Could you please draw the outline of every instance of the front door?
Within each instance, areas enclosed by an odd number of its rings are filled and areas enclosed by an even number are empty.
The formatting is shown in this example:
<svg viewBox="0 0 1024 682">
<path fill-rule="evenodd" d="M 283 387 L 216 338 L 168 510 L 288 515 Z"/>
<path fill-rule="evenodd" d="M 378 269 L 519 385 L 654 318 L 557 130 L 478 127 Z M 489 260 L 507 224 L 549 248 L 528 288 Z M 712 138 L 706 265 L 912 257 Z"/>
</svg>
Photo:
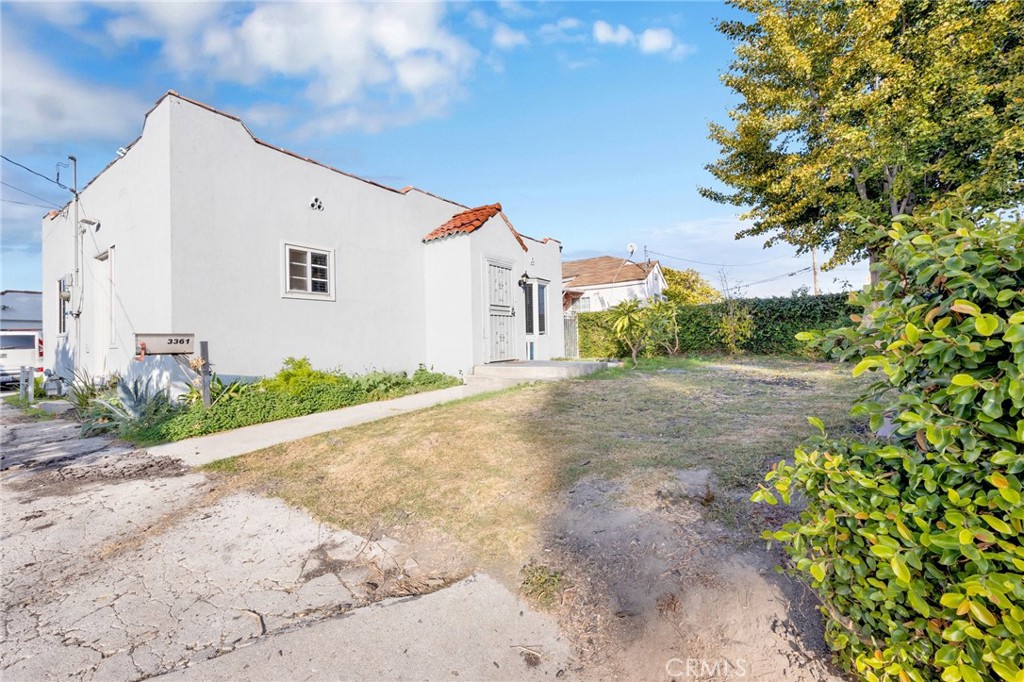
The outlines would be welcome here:
<svg viewBox="0 0 1024 682">
<path fill-rule="evenodd" d="M 508 267 L 493 263 L 488 263 L 488 305 L 490 340 L 489 362 L 494 362 L 513 359 L 514 325 L 512 270 Z"/>
</svg>

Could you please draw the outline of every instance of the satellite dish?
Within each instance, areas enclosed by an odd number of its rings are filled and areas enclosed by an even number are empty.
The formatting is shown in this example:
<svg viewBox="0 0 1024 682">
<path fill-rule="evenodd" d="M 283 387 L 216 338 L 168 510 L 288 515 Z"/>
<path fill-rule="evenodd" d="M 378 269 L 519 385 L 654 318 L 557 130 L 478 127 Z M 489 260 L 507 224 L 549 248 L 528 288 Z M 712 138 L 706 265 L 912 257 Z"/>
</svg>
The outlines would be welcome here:
<svg viewBox="0 0 1024 682">
<path fill-rule="evenodd" d="M 636 250 L 637 247 L 635 243 L 629 243 L 626 247 L 629 254 L 630 255 L 634 255 L 633 254 Z"/>
</svg>

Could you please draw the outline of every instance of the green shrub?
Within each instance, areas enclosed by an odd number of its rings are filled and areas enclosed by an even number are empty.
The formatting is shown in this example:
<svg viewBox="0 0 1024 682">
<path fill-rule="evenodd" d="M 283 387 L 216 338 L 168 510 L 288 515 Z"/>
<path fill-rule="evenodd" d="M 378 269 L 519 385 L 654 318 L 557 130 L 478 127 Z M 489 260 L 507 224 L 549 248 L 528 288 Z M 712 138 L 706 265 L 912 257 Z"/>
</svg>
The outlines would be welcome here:
<svg viewBox="0 0 1024 682">
<path fill-rule="evenodd" d="M 796 333 L 808 330 L 829 330 L 848 324 L 854 308 L 849 306 L 847 294 L 827 294 L 818 296 L 802 296 L 744 299 L 735 299 L 735 305 L 740 305 L 750 313 L 753 323 L 753 330 L 749 337 L 735 344 L 739 350 L 757 354 L 792 354 L 807 351 L 795 338 Z M 696 306 L 676 305 L 678 329 L 678 347 L 673 334 L 671 345 L 678 348 L 679 353 L 717 352 L 727 349 L 727 339 L 723 339 L 721 326 L 729 311 L 729 301 Z M 626 357 L 630 351 L 615 339 L 612 329 L 612 313 L 609 311 L 578 313 L 579 349 L 580 357 Z M 645 356 L 666 352 L 665 344 L 657 342 L 647 346 Z"/>
<path fill-rule="evenodd" d="M 801 336 L 818 347 L 855 362 L 854 375 L 872 371 L 880 378 L 854 408 L 854 414 L 866 415 L 877 430 L 889 416 L 898 430 L 890 442 L 833 440 L 823 434 L 796 450 L 793 464 L 780 463 L 754 498 L 771 503 L 797 495 L 807 503 L 798 521 L 765 536 L 783 542 L 797 572 L 808 575 L 826 607 L 828 641 L 842 661 L 867 680 L 1024 681 L 1024 506 L 1022 502 L 1024 415 L 1024 223 L 944 211 L 935 215 L 897 221 L 889 233 L 892 241 L 878 269 L 880 284 L 854 297 L 863 312 L 860 327 Z"/>
<path fill-rule="evenodd" d="M 430 370 L 421 364 L 414 373 L 412 379 L 412 383 L 413 387 L 419 390 L 432 390 L 452 387 L 463 384 L 459 378 Z"/>
<path fill-rule="evenodd" d="M 721 316 L 717 327 L 718 338 L 727 353 L 733 355 L 740 352 L 740 346 L 751 338 L 756 328 L 753 316 L 748 308 L 743 303 L 733 299 L 729 299 L 723 304 L 724 312 Z"/>
<path fill-rule="evenodd" d="M 617 341 L 612 330 L 613 314 L 609 311 L 601 311 L 599 312 L 585 312 L 577 314 L 579 349 L 579 355 L 583 358 L 620 358 L 629 352 Z"/>
</svg>

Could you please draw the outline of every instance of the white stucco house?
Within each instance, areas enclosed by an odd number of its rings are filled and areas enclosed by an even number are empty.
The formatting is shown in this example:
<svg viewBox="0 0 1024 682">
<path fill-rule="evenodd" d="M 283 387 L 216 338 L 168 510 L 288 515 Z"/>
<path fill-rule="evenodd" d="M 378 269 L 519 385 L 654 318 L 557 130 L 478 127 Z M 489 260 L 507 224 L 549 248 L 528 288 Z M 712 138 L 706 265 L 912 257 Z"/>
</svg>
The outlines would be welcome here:
<svg viewBox="0 0 1024 682">
<path fill-rule="evenodd" d="M 562 263 L 563 308 L 577 312 L 604 311 L 626 300 L 645 300 L 651 298 L 662 298 L 667 284 L 660 262 L 656 260 L 637 263 L 630 260 L 608 256 L 581 259 Z"/>
<path fill-rule="evenodd" d="M 80 200 L 47 215 L 42 222 L 44 327 L 47 366 L 66 378 L 79 368 L 94 376 L 155 374 L 173 383 L 180 372 L 170 355 L 136 359 L 135 333 L 194 334 L 196 341 L 208 341 L 213 369 L 223 376 L 253 377 L 274 374 L 286 356 L 308 357 L 315 366 L 359 373 L 371 370 L 412 371 L 419 365 L 466 377 L 480 364 L 517 359 L 546 359 L 562 355 L 560 243 L 554 239 L 535 240 L 517 232 L 498 204 L 471 208 L 414 188 L 393 189 L 275 147 L 254 137 L 240 119 L 170 91 L 147 113 L 142 134 L 79 193 Z"/>
</svg>

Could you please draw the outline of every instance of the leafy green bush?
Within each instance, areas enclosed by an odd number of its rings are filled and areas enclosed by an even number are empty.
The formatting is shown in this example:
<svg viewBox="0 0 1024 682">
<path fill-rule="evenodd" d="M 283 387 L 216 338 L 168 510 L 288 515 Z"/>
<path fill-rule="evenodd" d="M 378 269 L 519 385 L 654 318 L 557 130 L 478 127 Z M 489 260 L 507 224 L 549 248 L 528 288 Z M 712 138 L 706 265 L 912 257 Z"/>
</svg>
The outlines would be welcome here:
<svg viewBox="0 0 1024 682">
<path fill-rule="evenodd" d="M 414 388 L 421 390 L 432 390 L 453 387 L 461 384 L 462 382 L 459 378 L 442 373 L 433 371 L 420 364 L 418 368 L 414 373 L 412 377 L 412 383 Z"/>
<path fill-rule="evenodd" d="M 849 305 L 847 294 L 828 294 L 819 296 L 803 296 L 743 299 L 738 299 L 734 302 L 749 311 L 753 321 L 753 330 L 750 337 L 736 344 L 739 350 L 757 354 L 789 354 L 805 352 L 805 348 L 794 338 L 797 333 L 811 329 L 828 330 L 848 324 L 850 315 L 855 309 Z M 692 306 L 680 305 L 676 307 L 678 330 L 678 353 L 716 352 L 724 350 L 727 345 L 721 331 L 721 323 L 729 311 L 729 301 L 711 304 Z M 624 357 L 630 353 L 625 346 L 617 341 L 612 330 L 612 313 L 610 311 L 578 313 L 580 357 Z M 665 353 L 665 345 L 661 342 L 648 345 L 645 355 Z"/>
<path fill-rule="evenodd" d="M 826 636 L 839 658 L 867 680 L 1023 681 L 1024 671 L 1024 505 L 1022 501 L 1024 422 L 1024 224 L 989 215 L 978 218 L 948 211 L 896 222 L 889 233 L 892 242 L 878 268 L 880 284 L 854 298 L 863 311 L 860 327 L 801 336 L 823 349 L 856 363 L 854 375 L 872 371 L 880 377 L 853 410 L 869 417 L 874 430 L 891 418 L 897 430 L 890 442 L 832 440 L 823 434 L 796 450 L 793 464 L 780 463 L 753 498 L 771 503 L 797 495 L 807 503 L 798 521 L 765 536 L 783 542 L 797 572 L 809 575 L 829 617 Z"/>
<path fill-rule="evenodd" d="M 627 352 L 616 339 L 612 329 L 612 314 L 608 310 L 598 312 L 585 312 L 577 314 L 579 353 L 581 358 L 616 358 L 624 356 Z"/>
<path fill-rule="evenodd" d="M 720 318 L 717 330 L 719 340 L 727 353 L 733 355 L 740 352 L 740 346 L 752 337 L 756 327 L 753 317 L 749 309 L 742 303 L 734 299 L 729 299 L 723 304 L 724 312 Z"/>
</svg>

